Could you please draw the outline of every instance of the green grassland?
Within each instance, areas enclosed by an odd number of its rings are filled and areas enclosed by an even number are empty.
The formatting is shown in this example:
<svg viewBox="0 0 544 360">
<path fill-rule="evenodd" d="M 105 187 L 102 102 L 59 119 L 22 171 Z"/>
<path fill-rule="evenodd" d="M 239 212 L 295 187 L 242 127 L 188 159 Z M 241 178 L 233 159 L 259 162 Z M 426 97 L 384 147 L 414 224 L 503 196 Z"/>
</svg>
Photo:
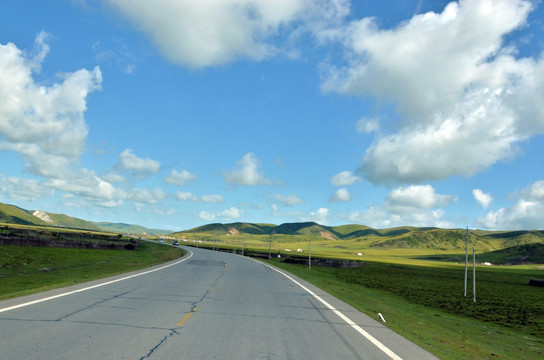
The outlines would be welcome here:
<svg viewBox="0 0 544 360">
<path fill-rule="evenodd" d="M 307 266 L 282 263 L 275 259 L 272 263 L 310 282 L 377 320 L 377 313 L 381 313 L 387 321 L 385 325 L 441 358 L 449 360 L 480 359 L 542 359 L 544 355 L 544 289 L 528 286 L 528 280 L 534 276 L 542 274 L 541 270 L 528 270 L 512 268 L 477 268 L 477 301 L 473 303 L 471 282 L 467 298 L 463 296 L 464 266 L 442 267 L 415 266 L 370 262 L 366 262 L 364 268 L 344 269 L 313 267 L 310 271 Z M 469 272 L 469 282 L 473 278 Z"/>
<path fill-rule="evenodd" d="M 0 300 L 34 293 L 76 284 L 144 268 L 178 258 L 185 253 L 182 249 L 146 242 L 141 242 L 137 250 L 106 250 L 36 247 L 8 246 L 0 246 Z"/>
</svg>

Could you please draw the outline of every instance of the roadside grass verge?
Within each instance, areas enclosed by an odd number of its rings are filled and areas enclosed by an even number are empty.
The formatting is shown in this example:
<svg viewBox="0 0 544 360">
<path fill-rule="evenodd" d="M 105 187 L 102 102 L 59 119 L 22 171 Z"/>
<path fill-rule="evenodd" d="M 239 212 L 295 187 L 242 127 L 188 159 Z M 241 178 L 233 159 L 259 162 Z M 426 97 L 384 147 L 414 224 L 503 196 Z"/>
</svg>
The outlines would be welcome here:
<svg viewBox="0 0 544 360">
<path fill-rule="evenodd" d="M 84 249 L 37 247 L 7 246 L 0 246 L 0 300 L 26 295 L 120 274 L 144 268 L 166 262 L 183 256 L 185 251 L 179 248 L 141 241 L 138 250 L 106 250 Z"/>
<path fill-rule="evenodd" d="M 474 359 L 544 359 L 544 289 L 528 286 L 529 278 L 543 275 L 541 270 L 511 269 L 477 269 L 477 303 L 472 303 L 472 285 L 467 292 L 467 298 L 463 297 L 464 268 L 444 268 L 367 262 L 363 268 L 345 269 L 314 267 L 309 271 L 307 266 L 287 264 L 273 259 L 272 264 L 300 277 L 376 319 L 378 312 L 382 313 L 387 321 L 385 325 L 441 358 L 449 360 Z"/>
</svg>

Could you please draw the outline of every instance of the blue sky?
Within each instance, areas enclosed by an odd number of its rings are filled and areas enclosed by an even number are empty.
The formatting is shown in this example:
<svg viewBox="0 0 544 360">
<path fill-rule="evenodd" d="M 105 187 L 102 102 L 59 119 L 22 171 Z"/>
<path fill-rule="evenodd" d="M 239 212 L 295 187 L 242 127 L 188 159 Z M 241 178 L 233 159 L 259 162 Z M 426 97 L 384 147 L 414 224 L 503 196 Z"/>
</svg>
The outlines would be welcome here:
<svg viewBox="0 0 544 360">
<path fill-rule="evenodd" d="M 544 12 L 541 2 L 465 0 L 460 2 L 403 0 L 390 2 L 330 0 L 189 0 L 169 1 L 73 0 L 4 0 L 0 5 L 0 202 L 97 221 L 123 222 L 177 231 L 209 223 L 239 221 L 280 224 L 286 222 L 314 221 L 326 225 L 356 223 L 378 228 L 411 225 L 449 228 L 544 229 Z"/>
</svg>

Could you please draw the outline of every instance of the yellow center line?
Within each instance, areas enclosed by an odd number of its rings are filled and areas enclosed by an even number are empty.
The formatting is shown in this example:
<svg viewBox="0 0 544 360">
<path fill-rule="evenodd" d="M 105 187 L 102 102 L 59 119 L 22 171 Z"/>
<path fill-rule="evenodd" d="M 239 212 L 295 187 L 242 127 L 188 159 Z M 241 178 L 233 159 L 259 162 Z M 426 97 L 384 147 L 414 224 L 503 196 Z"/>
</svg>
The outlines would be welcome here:
<svg viewBox="0 0 544 360">
<path fill-rule="evenodd" d="M 177 323 L 178 328 L 179 327 L 183 326 L 188 319 L 197 311 L 198 307 L 194 307 L 191 311 L 192 312 L 187 313 L 180 322 Z"/>
</svg>

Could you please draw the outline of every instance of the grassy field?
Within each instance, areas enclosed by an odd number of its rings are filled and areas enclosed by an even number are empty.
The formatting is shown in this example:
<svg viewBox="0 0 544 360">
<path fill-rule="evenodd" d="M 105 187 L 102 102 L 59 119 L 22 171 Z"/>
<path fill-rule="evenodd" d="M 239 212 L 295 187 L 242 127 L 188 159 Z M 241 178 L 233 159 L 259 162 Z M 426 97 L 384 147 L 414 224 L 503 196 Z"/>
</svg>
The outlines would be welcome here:
<svg viewBox="0 0 544 360">
<path fill-rule="evenodd" d="M 472 290 L 468 291 L 469 298 L 463 298 L 463 287 L 464 269 L 396 265 L 381 263 L 367 263 L 363 268 L 349 269 L 319 268 L 280 263 L 276 260 L 272 263 L 310 282 L 376 319 L 378 311 L 384 315 L 387 326 L 443 359 L 542 359 L 544 355 L 544 289 L 527 286 L 528 279 L 535 275 L 536 270 L 502 269 L 477 269 L 477 303 L 472 303 Z"/>
<path fill-rule="evenodd" d="M 182 249 L 145 242 L 140 242 L 139 250 L 102 250 L 38 247 L 0 246 L 0 300 L 62 287 L 123 273 L 162 263 L 180 257 L 185 253 Z"/>
</svg>

